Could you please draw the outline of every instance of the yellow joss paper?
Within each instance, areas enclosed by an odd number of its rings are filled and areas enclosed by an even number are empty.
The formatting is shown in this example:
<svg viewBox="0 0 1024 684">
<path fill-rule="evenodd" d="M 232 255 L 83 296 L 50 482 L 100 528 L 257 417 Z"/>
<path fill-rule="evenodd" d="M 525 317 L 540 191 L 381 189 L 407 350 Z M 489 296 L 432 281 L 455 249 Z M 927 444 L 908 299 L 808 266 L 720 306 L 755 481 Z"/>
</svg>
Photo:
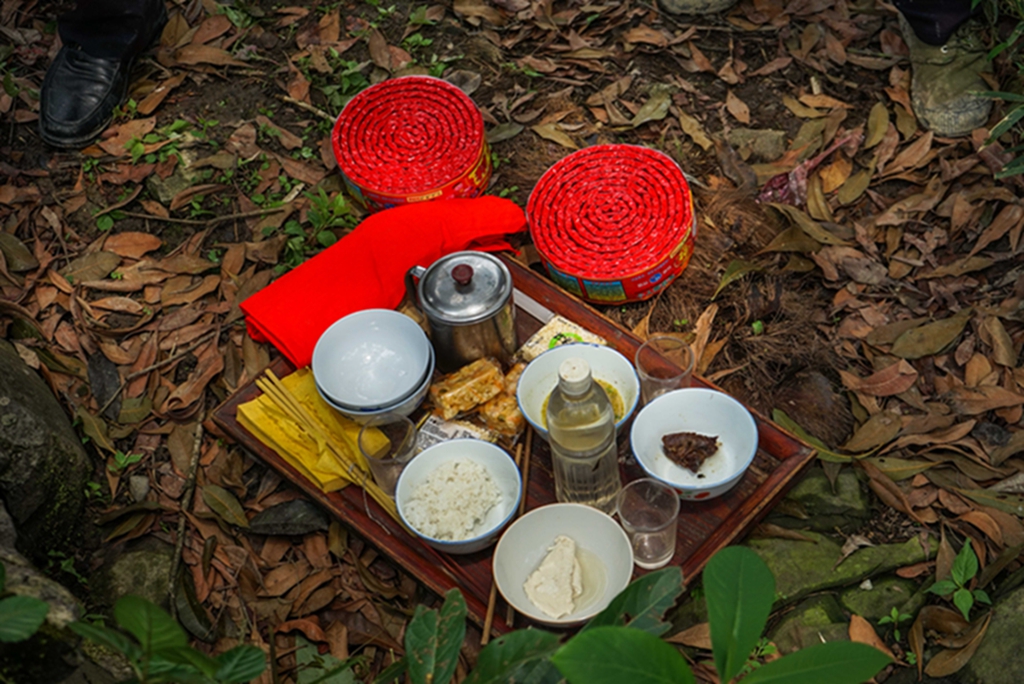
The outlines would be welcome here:
<svg viewBox="0 0 1024 684">
<path fill-rule="evenodd" d="M 323 401 L 316 390 L 312 373 L 308 368 L 303 368 L 283 378 L 282 383 L 320 427 L 320 435 L 313 435 L 288 415 L 266 394 L 238 406 L 237 420 L 258 439 L 326 492 L 338 490 L 351 483 L 361 484 L 370 476 L 367 465 L 357 446 L 360 425 L 341 415 Z M 347 456 L 348 463 L 343 463 L 334 452 Z M 381 442 L 386 442 L 386 437 L 378 431 L 374 431 Z"/>
</svg>

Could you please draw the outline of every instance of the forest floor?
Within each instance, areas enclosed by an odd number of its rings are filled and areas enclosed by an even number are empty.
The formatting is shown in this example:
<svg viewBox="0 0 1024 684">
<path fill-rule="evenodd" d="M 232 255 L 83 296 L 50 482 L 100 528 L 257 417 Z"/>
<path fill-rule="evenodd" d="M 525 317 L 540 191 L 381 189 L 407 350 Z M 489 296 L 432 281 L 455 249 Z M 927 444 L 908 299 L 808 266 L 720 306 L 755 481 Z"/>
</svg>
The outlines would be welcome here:
<svg viewBox="0 0 1024 684">
<path fill-rule="evenodd" d="M 237 303 L 322 249 L 324 231 L 341 238 L 361 213 L 346 201 L 330 142 L 331 124 L 349 98 L 372 83 L 402 74 L 432 74 L 459 84 L 483 112 L 496 168 L 489 191 L 524 204 L 546 168 L 574 150 L 598 143 L 631 143 L 659 149 L 677 161 L 695 186 L 700 234 L 693 260 L 683 276 L 655 301 L 605 308 L 603 312 L 643 337 L 656 331 L 685 334 L 695 343 L 699 372 L 821 448 L 829 469 L 862 467 L 883 504 L 943 537 L 937 561 L 921 569 L 921 578 L 948 575 L 955 547 L 970 539 L 991 581 L 1019 566 L 1024 498 L 1024 370 L 1017 359 L 1024 340 L 1021 179 L 993 177 L 1009 157 L 985 130 L 948 140 L 921 129 L 910 107 L 910 62 L 892 7 L 868 0 L 745 0 L 725 15 L 672 16 L 643 1 L 456 0 L 452 5 L 250 0 L 172 2 L 171 18 L 156 48 L 139 63 L 128 101 L 99 142 L 80 152 L 58 152 L 44 145 L 36 132 L 39 84 L 58 46 L 53 20 L 66 6 L 7 0 L 0 11 L 0 115 L 0 330 L 55 389 L 98 458 L 89 511 L 106 521 L 100 538 L 71 553 L 81 574 L 88 575 L 96 546 L 155 536 L 174 543 L 179 517 L 187 517 L 183 560 L 218 637 L 205 648 L 217 653 L 244 639 L 262 646 L 276 639 L 276 671 L 289 678 L 296 665 L 295 631 L 338 658 L 362 652 L 364 673 L 376 673 L 401 646 L 404 626 L 424 592 L 355 535 L 314 533 L 297 542 L 251 534 L 231 522 L 303 495 L 210 429 L 200 442 L 198 488 L 191 510 L 181 511 L 196 428 L 231 393 L 260 374 L 277 352 L 248 338 Z M 151 486 L 143 506 L 129 494 L 129 476 L 148 475 Z M 990 79 L 994 90 L 1014 80 L 1012 65 L 999 58 Z M 978 27 L 989 40 L 1007 27 Z M 535 264 L 536 252 L 526 243 L 523 258 Z M 990 124 L 1006 112 L 997 100 Z"/>
</svg>

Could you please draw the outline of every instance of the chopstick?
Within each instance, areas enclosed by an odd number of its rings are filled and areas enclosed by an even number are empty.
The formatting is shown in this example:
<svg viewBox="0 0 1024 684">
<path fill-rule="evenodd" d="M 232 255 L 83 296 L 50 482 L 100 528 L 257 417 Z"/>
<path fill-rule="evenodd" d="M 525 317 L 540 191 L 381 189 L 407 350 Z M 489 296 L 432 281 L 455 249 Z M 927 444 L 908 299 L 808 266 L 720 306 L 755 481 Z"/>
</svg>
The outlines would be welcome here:
<svg viewBox="0 0 1024 684">
<path fill-rule="evenodd" d="M 526 447 L 525 445 L 526 457 L 523 466 L 523 494 L 519 506 L 517 517 L 521 516 L 525 511 L 528 494 L 528 487 L 530 475 L 530 466 L 532 459 L 532 443 L 534 432 L 529 424 L 527 424 L 526 431 Z M 511 627 L 514 619 L 514 608 L 510 603 L 507 607 L 506 617 L 505 621 L 507 626 Z"/>
<path fill-rule="evenodd" d="M 492 572 L 492 580 L 480 643 L 481 647 L 486 645 L 489 641 L 494 616 L 497 594 L 497 590 L 496 581 L 493 580 L 493 570 Z M 522 512 L 527 492 L 525 475 L 524 474 L 522 491 L 517 511 L 516 517 L 518 517 Z M 516 447 L 515 462 L 517 468 L 521 468 L 524 446 L 523 442 Z M 526 447 L 527 455 L 527 463 L 529 463 L 529 436 L 528 434 Z M 506 624 L 510 624 L 507 620 Z"/>
<path fill-rule="evenodd" d="M 517 517 L 522 515 L 525 510 L 527 500 L 532 450 L 532 445 L 533 431 L 530 425 L 527 423 L 525 444 L 526 460 L 522 467 L 523 491 L 518 510 Z M 519 464 L 517 459 L 517 465 Z"/>
</svg>

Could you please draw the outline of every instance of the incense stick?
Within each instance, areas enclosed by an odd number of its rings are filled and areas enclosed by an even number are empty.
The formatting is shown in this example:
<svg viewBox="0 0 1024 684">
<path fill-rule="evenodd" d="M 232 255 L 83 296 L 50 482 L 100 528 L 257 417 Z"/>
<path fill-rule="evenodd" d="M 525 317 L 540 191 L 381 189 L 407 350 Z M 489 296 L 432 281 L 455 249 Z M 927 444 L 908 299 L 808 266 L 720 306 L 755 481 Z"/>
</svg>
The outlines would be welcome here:
<svg viewBox="0 0 1024 684">
<path fill-rule="evenodd" d="M 387 496 L 350 455 L 339 450 L 330 437 L 277 376 L 273 372 L 268 370 L 265 378 L 259 378 L 256 382 L 257 386 L 293 420 L 315 440 L 324 444 L 346 469 L 353 482 L 360 485 L 393 519 L 398 520 L 397 509 L 394 500 Z M 356 476 L 362 481 L 357 483 Z"/>
</svg>

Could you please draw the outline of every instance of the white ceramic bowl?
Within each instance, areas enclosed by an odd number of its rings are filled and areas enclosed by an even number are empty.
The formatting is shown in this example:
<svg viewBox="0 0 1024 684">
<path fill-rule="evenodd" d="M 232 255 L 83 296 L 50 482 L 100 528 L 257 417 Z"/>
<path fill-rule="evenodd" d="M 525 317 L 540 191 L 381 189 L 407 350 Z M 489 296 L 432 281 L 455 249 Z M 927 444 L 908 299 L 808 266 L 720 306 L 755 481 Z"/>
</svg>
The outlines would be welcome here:
<svg viewBox="0 0 1024 684">
<path fill-rule="evenodd" d="M 707 500 L 721 495 L 737 484 L 753 460 L 757 450 L 758 438 L 757 426 L 750 412 L 737 400 L 724 393 L 705 388 L 687 388 L 673 391 L 659 396 L 640 411 L 633 423 L 630 436 L 632 451 L 644 471 L 650 476 L 675 488 L 683 499 Z M 717 437 L 721 445 L 718 451 L 705 462 L 697 475 L 673 462 L 663 453 L 662 436 L 678 432 L 692 432 Z"/>
<path fill-rule="evenodd" d="M 356 411 L 391 407 L 412 395 L 429 375 L 432 347 L 425 333 L 414 320 L 396 311 L 385 309 L 367 309 L 341 318 L 325 330 L 318 340 L 313 352 L 311 367 L 318 386 L 334 404 Z"/>
<path fill-rule="evenodd" d="M 428 393 L 432 378 L 434 367 L 434 360 L 433 351 L 431 351 L 429 367 L 429 371 L 419 386 L 415 388 L 409 396 L 394 405 L 376 409 L 353 410 L 336 402 L 324 392 L 323 388 L 317 382 L 316 387 L 319 395 L 328 405 L 346 417 L 360 424 L 366 423 L 370 418 L 388 413 L 395 413 L 405 416 L 411 415 L 420 405 Z"/>
<path fill-rule="evenodd" d="M 581 504 L 562 503 L 542 506 L 527 513 L 513 523 L 500 539 L 493 556 L 493 571 L 497 588 L 508 603 L 518 611 L 536 622 L 554 626 L 570 626 L 585 622 L 604 609 L 631 581 L 633 570 L 633 551 L 626 534 L 615 520 L 601 511 Z M 525 593 L 524 584 L 546 555 L 558 535 L 565 535 L 577 543 L 577 556 L 583 572 L 583 594 L 576 600 L 576 611 L 554 620 L 535 606 Z"/>
<path fill-rule="evenodd" d="M 558 368 L 564 360 L 574 357 L 582 358 L 590 365 L 593 378 L 610 383 L 620 395 L 624 406 L 624 414 L 615 424 L 619 432 L 635 410 L 640 396 L 640 386 L 638 377 L 630 361 L 624 356 L 610 347 L 586 343 L 574 343 L 559 346 L 545 352 L 530 362 L 519 378 L 516 395 L 520 411 L 538 434 L 547 441 L 548 435 L 543 414 L 546 401 L 558 383 Z"/>
<path fill-rule="evenodd" d="M 456 439 L 432 445 L 413 458 L 402 471 L 396 486 L 395 498 L 399 515 L 404 523 L 429 545 L 441 551 L 451 554 L 467 554 L 482 550 L 494 543 L 517 509 L 522 487 L 520 472 L 513 460 L 504 449 L 488 442 L 472 439 Z M 444 463 L 464 459 L 474 461 L 484 467 L 501 492 L 501 500 L 488 511 L 482 523 L 477 526 L 472 537 L 457 541 L 437 539 L 420 532 L 407 519 L 407 503 L 419 485 L 425 481 L 432 471 Z"/>
</svg>

